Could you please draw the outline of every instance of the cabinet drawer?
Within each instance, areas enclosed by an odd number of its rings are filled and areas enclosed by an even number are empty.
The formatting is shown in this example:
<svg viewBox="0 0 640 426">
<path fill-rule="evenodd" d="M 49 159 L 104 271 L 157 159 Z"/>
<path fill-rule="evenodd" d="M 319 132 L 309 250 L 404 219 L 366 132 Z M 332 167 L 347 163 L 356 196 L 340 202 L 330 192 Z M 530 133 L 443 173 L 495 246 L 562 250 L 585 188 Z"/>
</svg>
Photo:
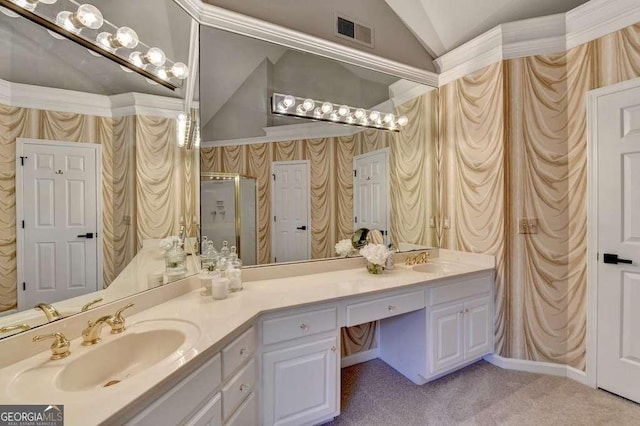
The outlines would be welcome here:
<svg viewBox="0 0 640 426">
<path fill-rule="evenodd" d="M 353 326 L 386 318 L 424 308 L 425 306 L 425 299 L 423 290 L 409 293 L 387 297 L 376 300 L 347 305 L 347 326 Z"/>
<path fill-rule="evenodd" d="M 429 289 L 429 305 L 432 306 L 439 304 L 463 299 L 474 296 L 488 293 L 491 291 L 492 281 L 490 277 L 484 277 L 482 278 L 477 278 L 454 284 Z"/>
<path fill-rule="evenodd" d="M 223 417 L 225 420 L 229 418 L 244 399 L 252 392 L 256 382 L 256 374 L 255 361 L 251 360 L 248 365 L 238 372 L 222 389 L 222 407 Z"/>
<path fill-rule="evenodd" d="M 257 403 L 256 398 L 254 393 L 252 393 L 227 423 L 225 423 L 225 426 L 252 426 L 260 424 L 258 417 Z"/>
<path fill-rule="evenodd" d="M 270 319 L 263 322 L 263 344 L 266 345 L 297 338 L 333 330 L 337 329 L 337 313 L 336 308 L 329 308 L 327 309 L 317 310 L 279 318 Z"/>
<path fill-rule="evenodd" d="M 255 351 L 256 343 L 255 328 L 253 326 L 230 344 L 225 347 L 222 351 L 222 363 L 223 379 L 225 380 L 229 378 L 244 362 L 252 357 Z"/>
<path fill-rule="evenodd" d="M 186 418 L 194 412 L 204 399 L 212 395 L 221 382 L 221 355 L 217 355 L 175 386 L 127 423 L 129 425 L 148 425 L 153 426 L 161 424 L 180 424 Z"/>
<path fill-rule="evenodd" d="M 221 403 L 221 396 L 219 392 L 195 415 L 184 425 L 187 426 L 222 426 Z"/>
</svg>

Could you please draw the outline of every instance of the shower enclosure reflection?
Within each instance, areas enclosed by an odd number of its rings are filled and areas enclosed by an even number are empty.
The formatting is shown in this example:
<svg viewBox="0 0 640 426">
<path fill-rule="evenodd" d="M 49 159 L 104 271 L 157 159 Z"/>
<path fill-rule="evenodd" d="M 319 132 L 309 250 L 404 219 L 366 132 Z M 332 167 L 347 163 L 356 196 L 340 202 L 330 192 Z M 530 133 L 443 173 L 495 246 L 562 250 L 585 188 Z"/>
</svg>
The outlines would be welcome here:
<svg viewBox="0 0 640 426">
<path fill-rule="evenodd" d="M 201 218 L 202 236 L 213 242 L 216 248 L 221 249 L 224 240 L 237 247 L 239 255 L 244 265 L 255 265 L 257 261 L 257 178 L 233 173 L 203 173 L 201 177 Z"/>
</svg>

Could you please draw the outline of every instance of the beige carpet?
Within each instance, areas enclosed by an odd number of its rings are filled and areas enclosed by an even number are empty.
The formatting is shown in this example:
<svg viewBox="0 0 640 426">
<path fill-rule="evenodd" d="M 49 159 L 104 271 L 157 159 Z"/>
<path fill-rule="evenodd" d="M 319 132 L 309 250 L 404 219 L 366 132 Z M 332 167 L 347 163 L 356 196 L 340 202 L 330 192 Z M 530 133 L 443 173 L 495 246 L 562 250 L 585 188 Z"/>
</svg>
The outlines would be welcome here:
<svg viewBox="0 0 640 426">
<path fill-rule="evenodd" d="M 342 369 L 342 394 L 341 409 L 342 415 L 326 425 L 360 425 L 365 426 L 388 425 L 537 425 L 640 425 L 640 405 L 600 390 L 595 390 L 568 379 L 550 376 L 504 370 L 482 361 L 434 382 L 418 387 L 379 359 Z"/>
</svg>

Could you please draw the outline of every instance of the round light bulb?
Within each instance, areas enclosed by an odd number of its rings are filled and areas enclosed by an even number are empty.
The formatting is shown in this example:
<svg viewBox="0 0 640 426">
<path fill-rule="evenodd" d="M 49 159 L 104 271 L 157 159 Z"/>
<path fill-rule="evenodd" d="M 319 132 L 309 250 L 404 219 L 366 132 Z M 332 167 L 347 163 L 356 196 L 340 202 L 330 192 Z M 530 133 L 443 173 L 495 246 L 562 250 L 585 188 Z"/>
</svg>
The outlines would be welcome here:
<svg viewBox="0 0 640 426">
<path fill-rule="evenodd" d="M 346 116 L 350 111 L 350 109 L 347 105 L 343 105 L 339 107 L 338 111 L 338 115 L 342 117 Z"/>
<path fill-rule="evenodd" d="M 97 35 L 96 40 L 97 44 L 101 47 L 108 50 L 113 50 L 113 45 L 112 47 L 111 39 L 112 35 L 110 33 L 106 32 L 102 32 Z"/>
<path fill-rule="evenodd" d="M 395 118 L 395 116 L 393 114 L 389 113 L 384 116 L 384 122 L 388 124 L 393 122 Z"/>
<path fill-rule="evenodd" d="M 166 61 L 166 56 L 164 52 L 159 48 L 153 47 L 148 50 L 145 56 L 146 60 L 151 64 L 157 67 L 163 66 Z"/>
<path fill-rule="evenodd" d="M 322 117 L 323 113 L 321 108 L 320 107 L 316 107 L 314 111 L 314 115 L 317 117 Z"/>
<path fill-rule="evenodd" d="M 361 108 L 360 108 L 356 110 L 354 114 L 355 118 L 359 120 L 364 118 L 366 114 L 365 110 Z"/>
<path fill-rule="evenodd" d="M 124 48 L 131 49 L 135 48 L 139 43 L 139 39 L 137 33 L 132 29 L 128 27 L 120 27 L 116 32 L 115 36 L 115 40 L 119 46 Z"/>
<path fill-rule="evenodd" d="M 135 65 L 139 67 L 143 67 L 145 65 L 142 53 L 140 52 L 132 52 L 129 56 L 129 61 Z"/>
<path fill-rule="evenodd" d="M 13 4 L 14 3 L 22 8 L 30 11 L 34 11 L 37 5 L 37 0 L 36 2 L 32 2 L 25 0 L 13 0 Z"/>
<path fill-rule="evenodd" d="M 287 110 L 287 108 L 284 103 L 285 102 L 278 102 L 277 107 L 278 111 L 279 111 L 283 112 Z"/>
<path fill-rule="evenodd" d="M 306 114 L 307 110 L 304 108 L 303 104 L 299 104 L 296 109 L 296 112 L 299 114 Z"/>
<path fill-rule="evenodd" d="M 354 122 L 355 121 L 353 115 L 349 114 L 346 118 L 345 121 L 350 124 Z"/>
<path fill-rule="evenodd" d="M 156 75 L 158 75 L 161 79 L 165 80 L 169 80 L 169 75 L 166 69 L 167 68 L 161 67 L 163 68 L 158 68 L 156 71 Z"/>
<path fill-rule="evenodd" d="M 100 28 L 103 24 L 104 20 L 102 15 L 98 8 L 92 5 L 88 4 L 82 4 L 78 9 L 75 15 L 75 19 L 83 26 L 95 30 Z"/>
<path fill-rule="evenodd" d="M 181 80 L 186 79 L 188 75 L 188 68 L 184 63 L 180 62 L 175 62 L 172 66 L 170 70 L 171 75 Z"/>
<path fill-rule="evenodd" d="M 73 13 L 68 11 L 62 11 L 57 14 L 56 19 L 56 24 L 61 27 L 70 32 L 74 33 L 78 33 L 79 29 L 75 26 L 72 20 Z"/>
<path fill-rule="evenodd" d="M 288 95 L 284 97 L 283 103 L 286 108 L 287 109 L 294 105 L 295 103 L 295 97 L 290 95 Z"/>
<path fill-rule="evenodd" d="M 408 119 L 406 116 L 402 116 L 398 118 L 397 123 L 399 125 L 404 127 L 405 126 L 408 124 Z"/>
<path fill-rule="evenodd" d="M 314 108 L 315 104 L 315 102 L 311 99 L 305 99 L 302 105 L 303 108 L 305 112 L 306 112 Z"/>
<path fill-rule="evenodd" d="M 333 111 L 333 106 L 332 104 L 328 102 L 324 102 L 321 107 L 321 110 L 323 114 L 327 114 Z"/>
<path fill-rule="evenodd" d="M 369 116 L 369 118 L 370 120 L 375 122 L 376 121 L 380 118 L 380 113 L 377 111 L 372 111 Z"/>
<path fill-rule="evenodd" d="M 338 116 L 338 115 L 335 111 L 331 113 L 329 118 L 333 121 L 337 121 L 339 117 Z"/>
</svg>

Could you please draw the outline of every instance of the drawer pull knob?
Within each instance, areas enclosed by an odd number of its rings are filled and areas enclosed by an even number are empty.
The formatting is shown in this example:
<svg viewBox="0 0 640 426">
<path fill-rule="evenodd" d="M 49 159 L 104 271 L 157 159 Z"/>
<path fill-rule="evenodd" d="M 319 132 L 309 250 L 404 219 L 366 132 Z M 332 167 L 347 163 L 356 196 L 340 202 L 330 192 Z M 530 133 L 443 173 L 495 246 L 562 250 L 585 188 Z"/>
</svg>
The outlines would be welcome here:
<svg viewBox="0 0 640 426">
<path fill-rule="evenodd" d="M 248 352 L 245 348 L 242 348 L 240 351 L 240 355 L 242 356 L 246 356 Z"/>
<path fill-rule="evenodd" d="M 336 346 L 332 346 L 331 349 L 331 351 L 335 353 L 337 349 Z"/>
<path fill-rule="evenodd" d="M 247 392 L 248 388 L 248 386 L 244 384 L 241 384 L 240 389 L 239 387 L 240 392 L 245 393 Z"/>
<path fill-rule="evenodd" d="M 395 310 L 395 306 L 391 305 L 388 306 L 388 311 L 392 311 Z"/>
<path fill-rule="evenodd" d="M 303 323 L 303 324 L 300 325 L 300 329 L 304 331 L 308 330 L 309 328 L 309 326 L 308 325 Z"/>
</svg>

